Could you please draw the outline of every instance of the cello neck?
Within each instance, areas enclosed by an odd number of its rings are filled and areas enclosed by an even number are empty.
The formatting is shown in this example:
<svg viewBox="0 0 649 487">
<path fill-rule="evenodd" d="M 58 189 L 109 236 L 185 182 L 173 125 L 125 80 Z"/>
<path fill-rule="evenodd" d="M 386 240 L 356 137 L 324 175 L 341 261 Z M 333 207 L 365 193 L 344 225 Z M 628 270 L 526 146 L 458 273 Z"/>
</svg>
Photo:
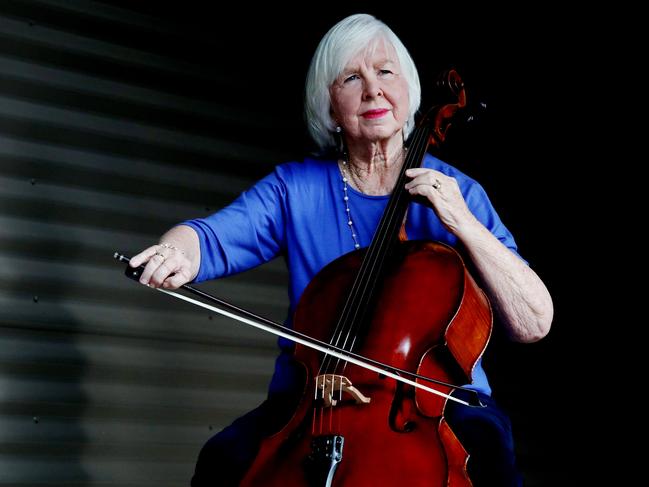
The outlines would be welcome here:
<svg viewBox="0 0 649 487">
<path fill-rule="evenodd" d="M 405 161 L 402 166 L 393 191 L 370 245 L 365 254 L 361 265 L 332 336 L 330 343 L 350 351 L 357 345 L 357 338 L 364 335 L 365 318 L 372 306 L 376 285 L 380 282 L 385 265 L 389 260 L 395 245 L 400 241 L 400 233 L 411 197 L 404 187 L 407 181 L 406 170 L 420 166 L 430 144 L 437 147 L 444 141 L 451 117 L 461 108 L 467 105 L 463 82 L 455 70 L 448 70 L 439 77 L 436 87 L 436 94 L 440 101 L 427 112 L 413 132 L 409 139 Z"/>
</svg>

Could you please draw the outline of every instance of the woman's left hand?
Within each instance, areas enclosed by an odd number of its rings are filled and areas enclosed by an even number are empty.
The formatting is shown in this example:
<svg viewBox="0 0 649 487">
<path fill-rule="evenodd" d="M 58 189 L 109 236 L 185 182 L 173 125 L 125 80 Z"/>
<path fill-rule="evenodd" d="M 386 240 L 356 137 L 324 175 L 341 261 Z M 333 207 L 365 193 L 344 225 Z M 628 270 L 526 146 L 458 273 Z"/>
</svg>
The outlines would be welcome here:
<svg viewBox="0 0 649 487">
<path fill-rule="evenodd" d="M 413 179 L 405 185 L 405 189 L 420 202 L 432 208 L 449 231 L 456 235 L 466 226 L 476 222 L 464 199 L 456 179 L 433 169 L 423 168 L 414 168 L 406 171 L 406 175 Z"/>
</svg>

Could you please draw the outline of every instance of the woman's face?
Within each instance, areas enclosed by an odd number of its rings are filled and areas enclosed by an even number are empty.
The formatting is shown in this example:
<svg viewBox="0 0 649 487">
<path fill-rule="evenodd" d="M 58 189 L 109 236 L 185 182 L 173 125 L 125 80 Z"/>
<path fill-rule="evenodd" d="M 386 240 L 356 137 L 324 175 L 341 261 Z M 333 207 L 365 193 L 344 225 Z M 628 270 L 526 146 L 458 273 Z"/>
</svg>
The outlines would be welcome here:
<svg viewBox="0 0 649 487">
<path fill-rule="evenodd" d="M 393 47 L 386 42 L 379 42 L 372 49 L 360 53 L 349 62 L 339 77 L 335 80 L 330 89 L 333 119 L 342 127 L 348 139 L 364 140 L 374 142 L 392 137 L 400 131 L 407 121 L 409 104 L 408 87 L 404 78 Z"/>
</svg>

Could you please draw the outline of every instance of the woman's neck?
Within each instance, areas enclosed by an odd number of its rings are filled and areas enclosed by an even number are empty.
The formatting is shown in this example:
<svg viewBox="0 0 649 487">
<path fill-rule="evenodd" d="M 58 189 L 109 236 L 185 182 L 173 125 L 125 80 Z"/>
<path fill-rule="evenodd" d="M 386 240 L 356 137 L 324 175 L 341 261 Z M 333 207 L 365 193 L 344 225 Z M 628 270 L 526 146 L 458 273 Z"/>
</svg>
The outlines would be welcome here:
<svg viewBox="0 0 649 487">
<path fill-rule="evenodd" d="M 391 193 L 404 161 L 406 152 L 403 146 L 400 142 L 398 146 L 388 147 L 375 146 L 364 150 L 350 150 L 347 167 L 349 183 L 356 189 L 368 195 L 383 195 Z"/>
</svg>

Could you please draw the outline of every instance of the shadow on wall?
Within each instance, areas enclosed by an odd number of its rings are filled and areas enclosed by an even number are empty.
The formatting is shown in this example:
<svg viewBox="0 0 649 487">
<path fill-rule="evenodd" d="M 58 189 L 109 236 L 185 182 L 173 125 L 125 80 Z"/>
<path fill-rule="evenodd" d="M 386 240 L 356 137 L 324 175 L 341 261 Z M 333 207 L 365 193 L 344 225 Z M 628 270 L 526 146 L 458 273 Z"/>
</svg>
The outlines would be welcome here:
<svg viewBox="0 0 649 487">
<path fill-rule="evenodd" d="M 83 465 L 83 456 L 90 440 L 81 423 L 87 408 L 88 400 L 82 385 L 87 360 L 77 346 L 78 323 L 62 306 L 37 283 L 33 283 L 34 294 L 30 295 L 24 287 L 19 285 L 7 292 L 1 300 L 6 302 L 0 315 L 0 449 L 0 485 L 45 485 L 55 480 L 60 485 L 83 485 L 91 478 Z"/>
</svg>

